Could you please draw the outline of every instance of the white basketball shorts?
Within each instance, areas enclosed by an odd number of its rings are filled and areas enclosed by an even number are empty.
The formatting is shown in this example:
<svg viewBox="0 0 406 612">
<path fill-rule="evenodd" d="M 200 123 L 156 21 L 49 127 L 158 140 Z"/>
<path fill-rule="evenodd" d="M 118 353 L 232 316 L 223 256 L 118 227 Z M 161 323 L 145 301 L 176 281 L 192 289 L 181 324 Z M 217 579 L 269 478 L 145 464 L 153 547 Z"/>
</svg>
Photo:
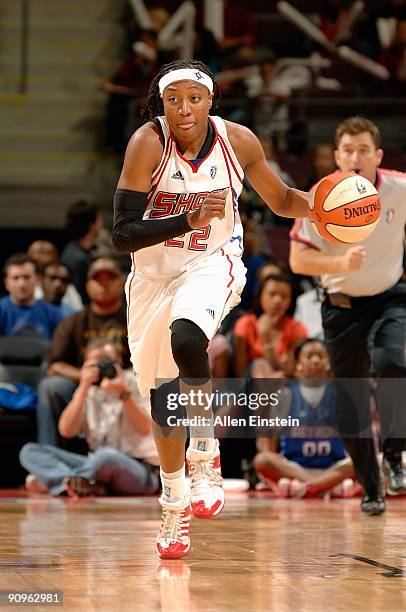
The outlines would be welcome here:
<svg viewBox="0 0 406 612">
<path fill-rule="evenodd" d="M 159 383 L 159 379 L 172 379 L 177 377 L 179 373 L 171 352 L 170 327 L 174 320 L 184 318 L 192 321 L 201 328 L 209 340 L 213 338 L 222 321 L 231 309 L 239 303 L 241 293 L 245 284 L 246 268 L 239 257 L 217 253 L 193 263 L 184 273 L 177 277 L 151 279 L 134 270 L 130 273 L 125 288 L 127 303 L 128 333 L 132 364 L 136 375 L 140 393 L 144 396 Z"/>
</svg>

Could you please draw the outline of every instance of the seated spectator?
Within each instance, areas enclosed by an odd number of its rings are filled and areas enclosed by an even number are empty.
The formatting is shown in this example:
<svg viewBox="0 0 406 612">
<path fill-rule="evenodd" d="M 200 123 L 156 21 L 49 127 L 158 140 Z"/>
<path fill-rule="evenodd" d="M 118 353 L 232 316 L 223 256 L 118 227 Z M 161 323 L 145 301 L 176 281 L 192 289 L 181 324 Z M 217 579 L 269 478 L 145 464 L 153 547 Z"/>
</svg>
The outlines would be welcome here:
<svg viewBox="0 0 406 612">
<path fill-rule="evenodd" d="M 283 270 L 277 263 L 275 259 L 272 255 L 264 255 L 259 256 L 261 257 L 262 263 L 255 268 L 252 266 L 250 269 L 244 261 L 247 268 L 247 280 L 241 298 L 241 302 L 240 306 L 247 312 L 252 310 L 259 287 L 267 276 L 272 275 L 278 275 L 283 274 Z M 244 247 L 245 245 L 245 239 L 244 241 Z"/>
<path fill-rule="evenodd" d="M 55 305 L 65 318 L 75 313 L 75 309 L 67 304 L 63 304 L 63 298 L 69 285 L 70 276 L 68 267 L 61 263 L 55 262 L 47 265 L 43 272 L 43 281 L 42 286 L 44 297 L 43 296 L 44 301 Z"/>
<path fill-rule="evenodd" d="M 61 414 L 58 426 L 61 435 L 69 439 L 83 432 L 92 452 L 87 456 L 71 453 L 50 445 L 27 443 L 20 452 L 20 462 L 30 473 L 26 485 L 28 490 L 34 492 L 49 492 L 56 495 L 66 492 L 70 495 L 83 496 L 93 494 L 138 495 L 156 493 L 159 487 L 159 478 L 157 472 L 158 459 L 152 435 L 152 424 L 149 405 L 140 397 L 134 375 L 129 371 L 123 371 L 118 363 L 119 353 L 110 342 L 103 340 L 92 340 L 85 350 L 85 361 L 80 370 L 79 384 L 73 397 Z"/>
<path fill-rule="evenodd" d="M 383 51 L 381 58 L 381 62 L 387 67 L 390 72 L 394 85 L 397 85 L 397 90 L 394 92 L 405 94 L 406 88 L 406 6 L 404 19 L 399 20 L 396 24 L 396 28 L 393 40 L 389 47 Z"/>
<path fill-rule="evenodd" d="M 47 265 L 59 261 L 59 255 L 56 246 L 52 243 L 45 240 L 36 240 L 28 247 L 27 252 L 28 254 L 36 263 L 39 280 L 39 282 L 36 287 L 34 295 L 36 299 L 43 299 L 42 279 L 44 270 Z M 82 309 L 83 305 L 81 298 L 79 294 L 73 285 L 69 283 L 63 296 L 62 300 L 62 304 L 68 307 L 72 312 L 76 312 Z"/>
<path fill-rule="evenodd" d="M 0 299 L 0 335 L 26 335 L 43 337 L 49 340 L 52 338 L 55 329 L 64 317 L 55 306 L 44 301 L 35 299 L 34 294 L 38 279 L 35 262 L 25 253 L 18 253 L 11 256 L 4 265 L 4 283 L 9 295 Z"/>
<path fill-rule="evenodd" d="M 203 26 L 203 23 L 198 20 L 195 25 L 194 56 L 207 65 L 211 70 L 215 74 L 219 72 L 221 65 L 221 57 L 220 48 L 213 34 L 210 30 Z"/>
<path fill-rule="evenodd" d="M 259 139 L 263 148 L 265 155 L 268 164 L 281 179 L 290 187 L 296 187 L 295 182 L 288 172 L 284 171 L 279 164 L 277 154 L 276 154 L 271 142 L 268 138 L 259 137 Z"/>
<path fill-rule="evenodd" d="M 223 52 L 224 58 L 234 55 L 239 48 L 245 46 L 251 47 L 254 46 L 256 39 L 255 24 L 252 14 L 248 8 L 237 2 L 230 0 L 223 0 L 224 14 L 223 12 L 224 34 L 223 38 L 219 40 L 219 44 Z"/>
<path fill-rule="evenodd" d="M 269 378 L 281 375 L 283 371 L 287 373 L 291 372 L 294 343 L 298 340 L 307 337 L 307 331 L 305 326 L 286 314 L 291 304 L 293 286 L 289 277 L 285 275 L 269 275 L 263 282 L 259 288 L 253 313 L 244 315 L 236 322 L 234 329 L 235 342 L 234 353 L 234 368 L 235 376 L 240 377 L 248 374 L 252 378 Z"/>
<path fill-rule="evenodd" d="M 135 126 L 130 130 L 129 122 L 131 103 L 135 100 L 136 105 L 140 110 L 146 100 L 146 93 L 152 80 L 158 69 L 158 54 L 155 31 L 143 30 L 137 33 L 137 40 L 133 43 L 131 56 L 123 61 L 109 80 L 102 83 L 101 90 L 109 95 L 106 109 L 105 128 L 105 147 L 115 153 L 120 154 L 125 151 L 131 131 L 134 131 Z"/>
<path fill-rule="evenodd" d="M 148 9 L 148 13 L 152 24 L 152 28 L 157 37 L 161 31 L 170 19 L 170 13 L 164 8 L 160 6 L 156 6 Z"/>
<path fill-rule="evenodd" d="M 61 260 L 69 269 L 71 277 L 71 281 L 79 293 L 82 300 L 83 304 L 87 304 L 89 300 L 86 290 L 86 286 L 88 269 L 92 259 L 92 248 L 94 247 L 95 241 L 103 225 L 103 220 L 97 204 L 81 200 L 69 207 L 66 216 L 66 222 L 65 229 L 68 236 L 69 240 L 62 253 Z"/>
<path fill-rule="evenodd" d="M 333 496 L 351 497 L 361 490 L 356 484 L 351 459 L 347 457 L 341 439 L 337 437 L 336 422 L 335 394 L 333 387 L 327 380 L 330 368 L 328 355 L 324 342 L 308 337 L 295 350 L 297 381 L 291 381 L 285 389 L 283 399 L 275 409 L 275 416 L 282 418 L 289 416 L 299 420 L 300 426 L 281 429 L 276 436 L 260 439 L 261 452 L 254 458 L 254 466 L 259 476 L 268 483 L 279 497 L 313 497 L 330 490 Z"/>
<path fill-rule="evenodd" d="M 27 250 L 27 254 L 36 262 L 37 266 L 37 270 L 39 274 L 42 274 L 44 268 L 47 264 L 58 260 L 59 257 L 57 247 L 52 243 L 48 241 L 44 240 L 36 240 L 30 244 Z"/>
<path fill-rule="evenodd" d="M 41 381 L 38 390 L 39 397 L 37 410 L 38 440 L 41 444 L 62 445 L 62 440 L 57 436 L 57 425 L 60 414 L 70 400 L 80 378 L 80 369 L 83 363 L 84 348 L 91 339 L 99 337 L 114 343 L 118 348 L 124 367 L 130 367 L 130 363 L 127 337 L 126 310 L 123 300 L 123 290 L 124 284 L 120 269 L 112 259 L 101 258 L 94 261 L 89 269 L 86 287 L 91 303 L 81 311 L 65 319 L 58 327 L 50 344 L 48 376 Z"/>
<path fill-rule="evenodd" d="M 310 190 L 320 180 L 327 175 L 334 172 L 336 169 L 334 154 L 334 147 L 329 143 L 320 143 L 314 147 L 312 155 L 312 162 L 311 175 L 305 187 L 306 190 Z"/>
<path fill-rule="evenodd" d="M 291 97 L 293 92 L 291 87 L 282 79 L 276 74 L 276 59 L 270 55 L 260 61 L 258 71 L 246 79 L 248 97 L 252 99 L 253 129 L 257 135 L 270 141 L 276 146 L 277 150 L 284 150 L 288 147 L 286 140 L 288 131 L 290 127 L 289 110 L 286 101 Z"/>
<path fill-rule="evenodd" d="M 277 262 L 273 256 L 268 256 L 266 261 L 258 268 L 256 275 L 257 285 L 256 290 L 256 294 L 258 290 L 258 286 L 262 284 L 267 276 L 275 275 L 278 276 L 284 273 L 283 269 L 279 266 Z"/>
</svg>

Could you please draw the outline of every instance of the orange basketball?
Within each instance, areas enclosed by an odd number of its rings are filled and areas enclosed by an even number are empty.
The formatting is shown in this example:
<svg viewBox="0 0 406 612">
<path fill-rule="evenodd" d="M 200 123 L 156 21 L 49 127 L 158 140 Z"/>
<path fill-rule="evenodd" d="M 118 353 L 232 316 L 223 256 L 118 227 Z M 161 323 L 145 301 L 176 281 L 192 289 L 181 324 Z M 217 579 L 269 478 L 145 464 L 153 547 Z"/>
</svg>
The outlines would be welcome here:
<svg viewBox="0 0 406 612">
<path fill-rule="evenodd" d="M 310 204 L 309 217 L 313 227 L 320 236 L 330 242 L 342 244 L 357 243 L 365 239 L 376 229 L 380 217 L 381 205 L 378 193 L 374 186 L 369 180 L 354 173 L 335 172 L 321 179 L 314 189 L 314 197 Z"/>
</svg>

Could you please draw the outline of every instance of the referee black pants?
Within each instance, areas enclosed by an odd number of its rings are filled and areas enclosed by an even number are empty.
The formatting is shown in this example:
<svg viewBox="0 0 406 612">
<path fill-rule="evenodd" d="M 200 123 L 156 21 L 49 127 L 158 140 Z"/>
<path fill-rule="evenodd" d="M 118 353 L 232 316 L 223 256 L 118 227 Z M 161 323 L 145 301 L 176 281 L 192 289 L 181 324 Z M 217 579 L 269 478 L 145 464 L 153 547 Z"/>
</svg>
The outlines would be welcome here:
<svg viewBox="0 0 406 612">
<path fill-rule="evenodd" d="M 375 379 L 375 398 L 380 419 L 384 454 L 389 455 L 405 449 L 406 427 L 406 362 L 405 358 L 406 336 L 406 282 L 400 282 L 384 293 L 369 297 L 351 298 L 351 308 L 332 306 L 328 297 L 322 305 L 322 317 L 326 343 L 336 383 L 338 428 L 352 460 L 357 478 L 367 491 L 375 491 L 380 481 L 379 471 L 371 427 L 370 399 L 372 391 L 370 377 Z"/>
</svg>

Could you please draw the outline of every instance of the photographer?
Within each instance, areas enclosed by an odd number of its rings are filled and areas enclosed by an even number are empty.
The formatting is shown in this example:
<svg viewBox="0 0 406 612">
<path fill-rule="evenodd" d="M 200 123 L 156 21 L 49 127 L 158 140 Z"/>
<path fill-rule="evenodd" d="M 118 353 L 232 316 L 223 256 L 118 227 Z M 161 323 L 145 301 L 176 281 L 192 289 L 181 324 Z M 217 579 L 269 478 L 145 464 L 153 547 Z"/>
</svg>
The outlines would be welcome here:
<svg viewBox="0 0 406 612">
<path fill-rule="evenodd" d="M 118 361 L 119 356 L 116 347 L 102 338 L 90 341 L 85 351 L 85 360 L 80 372 L 79 384 L 71 400 L 63 411 L 58 424 L 59 433 L 68 439 L 83 432 L 92 452 L 87 456 L 68 452 L 51 445 L 28 443 L 21 449 L 20 462 L 30 472 L 25 485 L 30 492 L 49 492 L 55 495 L 66 493 L 77 496 L 114 494 L 119 495 L 153 494 L 158 490 L 159 480 L 156 471 L 158 460 L 151 430 L 151 420 L 149 408 L 141 398 L 133 374 L 122 369 Z"/>
<path fill-rule="evenodd" d="M 84 361 L 84 350 L 89 341 L 94 338 L 103 338 L 115 344 L 120 353 L 124 367 L 130 367 L 127 333 L 126 308 L 123 303 L 124 283 L 120 268 L 116 262 L 109 258 L 104 257 L 94 260 L 89 269 L 86 287 L 90 302 L 84 309 L 65 319 L 56 329 L 49 347 L 49 366 L 47 376 L 41 380 L 38 390 L 37 425 L 39 443 L 75 450 L 72 445 L 58 435 L 57 426 L 61 413 L 71 399 L 79 381 L 81 368 Z"/>
</svg>

